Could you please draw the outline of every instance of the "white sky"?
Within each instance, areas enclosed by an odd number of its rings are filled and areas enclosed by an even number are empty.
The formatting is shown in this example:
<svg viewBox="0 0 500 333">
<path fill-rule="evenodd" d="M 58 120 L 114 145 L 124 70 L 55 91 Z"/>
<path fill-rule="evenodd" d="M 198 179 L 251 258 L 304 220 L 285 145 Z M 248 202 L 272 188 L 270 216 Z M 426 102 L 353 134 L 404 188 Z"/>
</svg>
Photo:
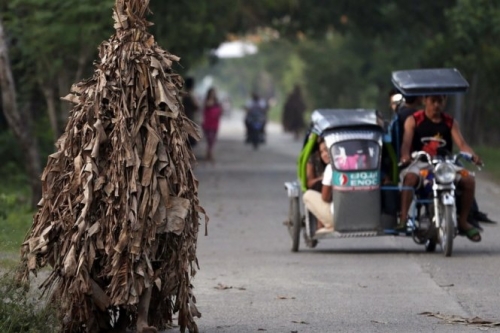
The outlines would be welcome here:
<svg viewBox="0 0 500 333">
<path fill-rule="evenodd" d="M 218 49 L 215 50 L 215 55 L 220 58 L 238 58 L 257 53 L 258 49 L 256 45 L 248 42 L 236 41 L 231 42 L 226 42 L 221 44 Z"/>
</svg>

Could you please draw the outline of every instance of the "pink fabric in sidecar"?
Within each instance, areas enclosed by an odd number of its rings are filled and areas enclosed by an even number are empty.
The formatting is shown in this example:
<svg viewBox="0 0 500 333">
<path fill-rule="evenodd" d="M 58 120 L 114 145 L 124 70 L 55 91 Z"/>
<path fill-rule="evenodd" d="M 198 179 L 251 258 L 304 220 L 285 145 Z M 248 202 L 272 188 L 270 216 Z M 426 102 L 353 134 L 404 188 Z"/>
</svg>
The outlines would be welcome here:
<svg viewBox="0 0 500 333">
<path fill-rule="evenodd" d="M 366 155 L 354 154 L 356 155 L 346 156 L 336 156 L 335 159 L 335 164 L 337 169 L 342 170 L 355 170 L 362 169 L 366 168 Z"/>
</svg>

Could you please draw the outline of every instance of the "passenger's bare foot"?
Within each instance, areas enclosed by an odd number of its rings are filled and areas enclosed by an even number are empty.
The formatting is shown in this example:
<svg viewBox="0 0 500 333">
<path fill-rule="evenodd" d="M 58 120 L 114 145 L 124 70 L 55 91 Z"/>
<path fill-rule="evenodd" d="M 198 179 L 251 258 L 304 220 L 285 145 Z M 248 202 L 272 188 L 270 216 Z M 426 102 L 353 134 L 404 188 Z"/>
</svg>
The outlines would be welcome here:
<svg viewBox="0 0 500 333">
<path fill-rule="evenodd" d="M 333 227 L 325 227 L 318 229 L 315 234 L 316 235 L 322 235 L 332 233 L 334 231 Z"/>
</svg>

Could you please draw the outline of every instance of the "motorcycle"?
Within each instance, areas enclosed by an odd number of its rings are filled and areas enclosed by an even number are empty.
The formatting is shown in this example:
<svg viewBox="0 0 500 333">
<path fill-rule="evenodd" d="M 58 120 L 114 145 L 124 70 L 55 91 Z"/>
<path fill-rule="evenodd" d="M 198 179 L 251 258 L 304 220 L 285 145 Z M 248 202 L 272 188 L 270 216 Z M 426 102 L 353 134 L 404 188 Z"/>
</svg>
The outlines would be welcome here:
<svg viewBox="0 0 500 333">
<path fill-rule="evenodd" d="M 254 149 L 258 149 L 259 145 L 265 142 L 264 133 L 264 128 L 266 121 L 266 117 L 264 113 L 260 112 L 249 112 L 245 120 L 248 132 L 247 134 L 248 136 L 247 141 L 252 144 Z"/>
<path fill-rule="evenodd" d="M 459 164 L 461 159 L 471 162 L 473 158 L 470 154 L 463 152 L 453 155 L 441 150 L 446 144 L 445 140 L 433 138 L 423 138 L 422 142 L 426 144 L 432 142 L 438 146 L 438 155 L 433 157 L 424 151 L 412 152 L 413 161 L 421 161 L 429 163 L 429 168 L 420 171 L 420 175 L 423 180 L 422 186 L 415 192 L 414 199 L 410 208 L 410 214 L 415 218 L 408 220 L 407 229 L 413 236 L 414 241 L 418 244 L 424 244 L 427 252 L 434 252 L 438 243 L 441 247 L 446 258 L 452 255 L 453 241 L 458 234 L 455 180 L 460 172 L 466 173 L 470 172 L 460 168 Z"/>
</svg>

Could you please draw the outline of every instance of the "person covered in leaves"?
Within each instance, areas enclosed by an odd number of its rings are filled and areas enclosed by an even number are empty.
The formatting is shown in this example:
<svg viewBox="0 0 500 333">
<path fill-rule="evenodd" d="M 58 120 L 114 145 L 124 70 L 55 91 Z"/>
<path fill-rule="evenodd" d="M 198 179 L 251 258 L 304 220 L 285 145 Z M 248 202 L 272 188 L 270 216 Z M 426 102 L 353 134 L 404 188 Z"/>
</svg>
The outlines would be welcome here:
<svg viewBox="0 0 500 333">
<path fill-rule="evenodd" d="M 330 163 L 330 159 L 328 149 L 324 141 L 321 137 L 318 141 L 318 150 L 312 154 L 307 164 L 307 169 L 306 173 L 307 181 L 307 189 L 303 196 L 304 206 L 318 219 L 318 229 L 315 234 L 324 234 L 333 232 L 333 217 L 332 186 L 332 177 L 333 171 Z"/>
<path fill-rule="evenodd" d="M 181 331 L 199 332 L 193 318 L 201 315 L 196 309 L 191 280 L 197 269 L 196 245 L 199 226 L 199 214 L 204 212 L 198 200 L 198 182 L 192 172 L 192 163 L 195 157 L 188 142 L 188 135 L 199 140 L 199 129 L 183 112 L 180 96 L 183 80 L 171 67 L 179 58 L 161 49 L 146 28 L 152 25 L 144 17 L 149 11 L 147 0 L 115 0 L 114 17 L 116 32 L 99 46 L 99 54 L 93 76 L 72 86 L 71 91 L 64 99 L 75 104 L 69 115 L 65 132 L 56 142 L 57 151 L 50 155 L 41 178 L 43 191 L 39 206 L 21 249 L 21 263 L 18 278 L 20 282 L 29 282 L 31 275 L 48 266 L 47 277 L 40 287 L 51 296 L 47 303 L 57 304 L 61 333 L 80 333 L 125 332 L 130 328 L 139 333 L 154 333 L 172 326 L 175 312 Z"/>
<path fill-rule="evenodd" d="M 222 107 L 218 100 L 215 88 L 211 87 L 208 91 L 205 99 L 203 113 L 203 120 L 202 127 L 204 131 L 206 139 L 207 144 L 206 159 L 207 161 L 214 162 L 213 150 L 216 142 L 221 117 L 222 113 Z"/>
</svg>

